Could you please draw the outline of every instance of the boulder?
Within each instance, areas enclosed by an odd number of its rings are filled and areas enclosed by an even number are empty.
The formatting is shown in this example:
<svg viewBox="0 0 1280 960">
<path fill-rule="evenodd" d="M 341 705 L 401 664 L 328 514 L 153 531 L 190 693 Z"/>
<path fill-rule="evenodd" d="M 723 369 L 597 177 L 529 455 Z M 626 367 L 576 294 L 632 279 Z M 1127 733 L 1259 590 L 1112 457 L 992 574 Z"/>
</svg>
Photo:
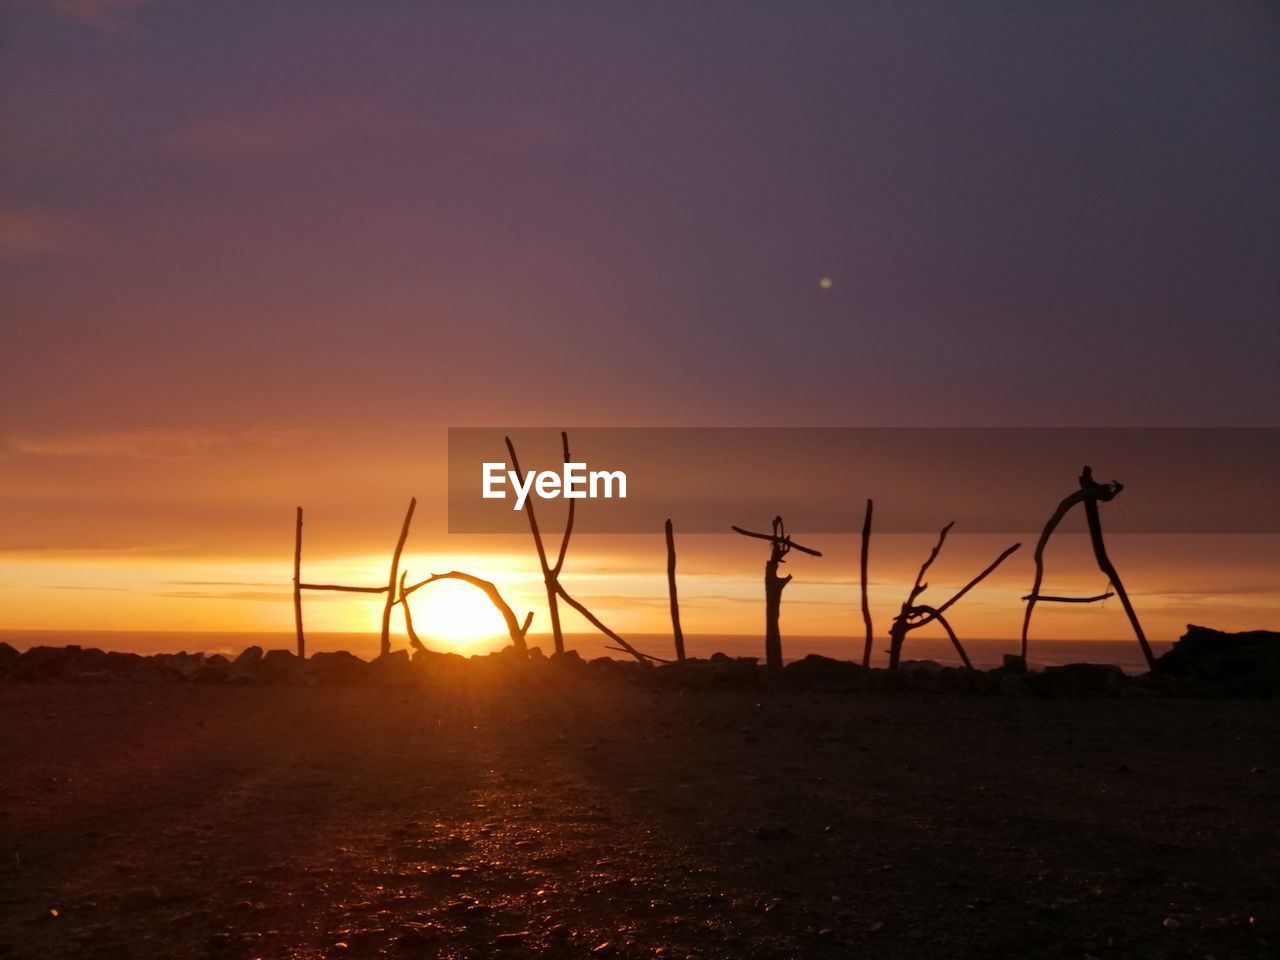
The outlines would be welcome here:
<svg viewBox="0 0 1280 960">
<path fill-rule="evenodd" d="M 314 653 L 309 661 L 309 673 L 318 683 L 325 684 L 346 685 L 359 683 L 366 675 L 368 664 L 358 657 L 346 651 Z"/>
<path fill-rule="evenodd" d="M 865 688 L 867 680 L 866 675 L 868 671 L 859 664 L 849 661 L 839 660 L 814 654 L 810 654 L 802 659 L 786 664 L 783 669 L 783 676 L 790 682 L 802 687 L 838 690 Z"/>
<path fill-rule="evenodd" d="M 380 655 L 368 664 L 368 673 L 373 682 L 389 684 L 398 684 L 410 682 L 414 678 L 409 653 L 405 650 L 397 650 Z"/>
<path fill-rule="evenodd" d="M 1230 694 L 1271 696 L 1280 695 L 1280 632 L 1261 630 L 1231 633 L 1189 624 L 1185 633 L 1169 651 L 1156 660 L 1154 673 L 1170 677 L 1191 678 L 1209 684 L 1220 684 L 1225 692 Z"/>
<path fill-rule="evenodd" d="M 237 656 L 233 662 L 233 666 L 239 669 L 247 668 L 260 661 L 263 657 L 263 649 L 259 646 L 254 645 L 246 648 Z"/>
<path fill-rule="evenodd" d="M 255 664 L 253 670 L 255 677 L 259 682 L 272 683 L 287 683 L 299 678 L 303 667 L 303 661 L 290 651 L 282 649 L 274 649 L 265 652 L 261 660 Z"/>
<path fill-rule="evenodd" d="M 19 656 L 15 663 L 14 675 L 22 679 L 33 680 L 51 679 L 62 676 L 77 655 L 77 651 L 69 648 L 45 646 L 37 646 L 29 649 Z"/>
</svg>

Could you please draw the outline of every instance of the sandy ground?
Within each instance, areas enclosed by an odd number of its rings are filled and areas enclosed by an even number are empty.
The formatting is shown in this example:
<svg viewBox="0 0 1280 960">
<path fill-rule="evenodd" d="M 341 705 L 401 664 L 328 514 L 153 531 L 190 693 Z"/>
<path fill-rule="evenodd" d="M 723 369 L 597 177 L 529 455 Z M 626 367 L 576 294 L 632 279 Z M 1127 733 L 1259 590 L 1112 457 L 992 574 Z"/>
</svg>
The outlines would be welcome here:
<svg viewBox="0 0 1280 960">
<path fill-rule="evenodd" d="M 609 678 L 563 677 L 549 670 L 527 679 L 456 684 L 445 689 L 230 687 L 171 684 L 1 684 L 0 694 L 0 957 L 43 958 L 616 956 L 621 957 L 1272 957 L 1280 955 L 1280 703 L 877 696 L 768 689 L 707 691 L 656 689 Z"/>
</svg>

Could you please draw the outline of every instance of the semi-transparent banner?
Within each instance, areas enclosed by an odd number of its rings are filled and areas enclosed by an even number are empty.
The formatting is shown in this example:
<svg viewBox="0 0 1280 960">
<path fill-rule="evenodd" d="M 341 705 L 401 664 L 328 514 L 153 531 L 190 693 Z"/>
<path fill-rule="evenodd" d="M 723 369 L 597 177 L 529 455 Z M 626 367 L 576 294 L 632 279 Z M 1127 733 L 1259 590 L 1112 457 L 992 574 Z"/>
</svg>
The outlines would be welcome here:
<svg viewBox="0 0 1280 960">
<path fill-rule="evenodd" d="M 1153 533 L 1280 533 L 1280 428 L 572 428 L 567 431 L 571 465 L 565 466 L 560 428 L 450 428 L 449 433 L 449 530 L 453 533 L 509 533 L 527 530 L 526 503 L 531 501 L 543 530 L 562 530 L 569 503 L 575 505 L 575 531 L 586 533 L 660 533 L 668 517 L 682 533 L 727 533 L 732 524 L 763 530 L 779 514 L 792 531 L 846 533 L 861 530 L 867 498 L 873 499 L 877 533 L 935 533 L 942 524 L 957 520 L 956 533 L 1023 533 L 1039 531 L 1062 499 L 1078 489 L 1082 467 L 1091 466 L 1095 481 L 1123 483 L 1123 492 L 1101 507 L 1107 531 Z M 514 470 L 505 438 L 513 444 L 521 471 Z"/>
</svg>

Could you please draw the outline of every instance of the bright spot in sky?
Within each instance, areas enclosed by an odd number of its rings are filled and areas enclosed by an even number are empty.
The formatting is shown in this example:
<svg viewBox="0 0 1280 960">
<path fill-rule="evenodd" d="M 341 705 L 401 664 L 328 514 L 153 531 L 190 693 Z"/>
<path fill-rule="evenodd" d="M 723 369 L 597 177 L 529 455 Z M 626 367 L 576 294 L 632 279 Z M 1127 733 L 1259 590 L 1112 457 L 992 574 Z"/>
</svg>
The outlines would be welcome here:
<svg viewBox="0 0 1280 960">
<path fill-rule="evenodd" d="M 833 284 L 833 280 L 829 277 L 824 277 L 819 280 L 819 285 L 823 290 L 832 288 Z"/>
<path fill-rule="evenodd" d="M 455 650 L 465 650 L 495 636 L 505 635 L 506 629 L 503 619 L 482 591 L 468 584 L 454 580 L 441 580 L 421 588 L 410 596 L 409 600 L 415 631 L 429 648 L 435 640 L 436 645 Z"/>
</svg>

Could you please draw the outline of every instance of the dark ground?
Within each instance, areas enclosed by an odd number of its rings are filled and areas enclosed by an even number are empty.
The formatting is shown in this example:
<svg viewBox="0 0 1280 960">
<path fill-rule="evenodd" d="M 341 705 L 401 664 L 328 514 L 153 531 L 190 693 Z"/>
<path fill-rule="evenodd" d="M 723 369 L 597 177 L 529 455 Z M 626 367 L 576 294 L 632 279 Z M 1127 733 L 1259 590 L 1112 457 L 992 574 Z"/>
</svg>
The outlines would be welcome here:
<svg viewBox="0 0 1280 960">
<path fill-rule="evenodd" d="M 1259 957 L 1280 955 L 1280 706 L 1278 702 L 877 696 L 775 689 L 704 691 L 653 688 L 607 677 L 555 677 L 439 689 L 250 687 L 123 683 L 0 684 L 0 958 L 461 957 L 887 957 Z"/>
</svg>

